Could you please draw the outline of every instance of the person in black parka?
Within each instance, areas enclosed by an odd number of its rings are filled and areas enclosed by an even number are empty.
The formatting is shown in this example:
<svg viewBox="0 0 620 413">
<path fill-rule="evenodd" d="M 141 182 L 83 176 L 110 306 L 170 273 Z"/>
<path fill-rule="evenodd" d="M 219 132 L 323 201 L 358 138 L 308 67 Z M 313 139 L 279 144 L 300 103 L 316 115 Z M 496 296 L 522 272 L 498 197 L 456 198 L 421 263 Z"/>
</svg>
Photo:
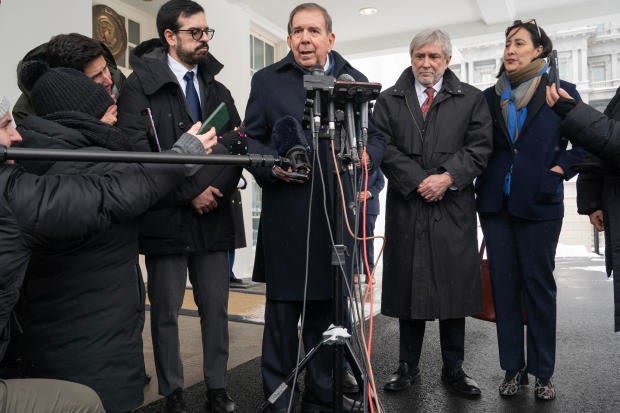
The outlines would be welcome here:
<svg viewBox="0 0 620 413">
<path fill-rule="evenodd" d="M 4 359 L 9 342 L 20 330 L 20 322 L 14 312 L 30 258 L 35 253 L 72 240 L 83 240 L 96 233 L 140 214 L 180 182 L 193 167 L 178 166 L 153 168 L 135 164 L 99 176 L 91 175 L 70 176 L 66 175 L 39 176 L 25 172 L 23 168 L 3 159 L 0 163 L 0 362 Z M 98 395 L 86 386 L 64 380 L 40 378 L 4 379 L 5 369 L 0 374 L 0 413 L 103 413 L 104 409 Z M 20 134 L 13 127 L 7 98 L 0 97 L 0 146 L 9 147 L 22 141 Z M 201 155 L 207 147 L 207 140 L 199 141 L 188 135 L 182 139 L 175 151 Z M 45 342 L 34 343 L 43 346 Z M 76 352 L 75 359 L 81 356 Z"/>
<path fill-rule="evenodd" d="M 620 87 L 602 114 L 585 103 L 573 101 L 563 90 L 559 90 L 562 98 L 557 105 L 558 96 L 552 86 L 547 89 L 547 101 L 562 118 L 561 129 L 570 140 L 591 152 L 585 160 L 578 166 L 579 174 L 577 182 L 577 205 L 579 214 L 589 215 L 590 220 L 597 230 L 605 232 L 605 258 L 607 275 L 611 276 L 620 265 L 620 231 L 620 196 Z M 614 331 L 620 331 L 620 277 L 614 277 Z"/>
<path fill-rule="evenodd" d="M 142 338 L 144 319 L 144 286 L 138 265 L 138 220 L 126 220 L 91 236 L 48 245 L 33 252 L 18 311 L 23 332 L 16 344 L 25 374 L 31 377 L 60 378 L 86 384 L 99 394 L 108 413 L 129 411 L 143 402 L 144 368 Z M 41 148 L 119 150 L 129 148 L 129 140 L 116 128 L 100 121 L 101 116 L 114 102 L 105 89 L 74 69 L 60 68 L 45 69 L 34 63 L 24 67 L 20 73 L 23 83 L 31 86 L 31 97 L 37 116 L 26 117 L 18 128 L 24 139 L 23 146 Z M 130 165 L 111 163 L 38 162 L 21 162 L 27 170 L 37 174 L 90 175 L 99 176 L 113 171 L 124 172 Z M 162 182 L 174 181 L 178 186 L 183 180 L 162 173 L 156 178 Z M 189 131 L 196 134 L 198 123 Z"/>
</svg>

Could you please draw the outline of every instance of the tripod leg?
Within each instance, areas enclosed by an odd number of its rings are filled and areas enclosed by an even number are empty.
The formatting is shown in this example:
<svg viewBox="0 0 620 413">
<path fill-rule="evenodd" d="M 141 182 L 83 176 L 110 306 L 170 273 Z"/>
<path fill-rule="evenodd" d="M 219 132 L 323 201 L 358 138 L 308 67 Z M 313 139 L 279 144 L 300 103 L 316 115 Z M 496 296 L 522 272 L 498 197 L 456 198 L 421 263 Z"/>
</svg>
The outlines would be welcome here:
<svg viewBox="0 0 620 413">
<path fill-rule="evenodd" d="M 344 346 L 345 356 L 350 366 L 359 386 L 361 390 L 365 384 L 367 380 L 366 376 L 365 371 L 361 365 L 354 352 L 351 344 L 349 340 L 344 342 Z"/>
<path fill-rule="evenodd" d="M 273 404 L 282 397 L 282 396 L 289 387 L 294 387 L 293 380 L 296 376 L 298 377 L 300 372 L 302 372 L 310 361 L 315 355 L 320 348 L 324 346 L 329 339 L 323 339 L 318 345 L 311 349 L 295 368 L 267 399 L 261 404 L 257 410 L 257 413 L 265 412 L 268 407 Z"/>
</svg>

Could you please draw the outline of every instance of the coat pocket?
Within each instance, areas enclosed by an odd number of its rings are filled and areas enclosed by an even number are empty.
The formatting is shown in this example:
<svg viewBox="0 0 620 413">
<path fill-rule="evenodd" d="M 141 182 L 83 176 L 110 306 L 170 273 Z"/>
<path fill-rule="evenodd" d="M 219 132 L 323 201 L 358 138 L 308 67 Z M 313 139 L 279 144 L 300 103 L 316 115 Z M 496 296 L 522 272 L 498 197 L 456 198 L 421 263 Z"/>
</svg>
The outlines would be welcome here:
<svg viewBox="0 0 620 413">
<path fill-rule="evenodd" d="M 546 203 L 550 204 L 563 202 L 563 175 L 547 169 L 542 176 L 537 197 L 537 201 L 541 203 Z"/>
</svg>

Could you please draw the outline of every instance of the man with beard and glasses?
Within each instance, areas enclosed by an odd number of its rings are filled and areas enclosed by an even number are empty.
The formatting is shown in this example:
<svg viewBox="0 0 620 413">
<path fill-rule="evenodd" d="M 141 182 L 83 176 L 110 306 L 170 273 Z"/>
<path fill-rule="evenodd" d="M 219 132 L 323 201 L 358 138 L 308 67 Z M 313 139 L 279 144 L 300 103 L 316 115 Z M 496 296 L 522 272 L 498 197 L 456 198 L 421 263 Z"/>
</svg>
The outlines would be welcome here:
<svg viewBox="0 0 620 413">
<path fill-rule="evenodd" d="M 186 412 L 183 394 L 184 377 L 179 345 L 178 312 L 183 302 L 188 271 L 201 321 L 204 379 L 207 391 L 207 412 L 235 412 L 235 404 L 226 391 L 226 370 L 229 352 L 227 311 L 229 280 L 228 250 L 233 249 L 235 241 L 230 198 L 236 189 L 242 167 L 208 164 L 180 187 L 178 191 L 145 215 L 141 225 L 140 252 L 145 255 L 148 274 L 148 292 L 151 308 L 151 330 L 159 392 L 166 397 L 165 412 Z M 203 8 L 192 0 L 171 0 L 162 5 L 156 19 L 159 38 L 147 41 L 137 46 L 130 56 L 130 63 L 134 71 L 127 80 L 118 101 L 118 126 L 135 138 L 133 145 L 136 150 L 166 150 L 173 144 L 177 137 L 195 122 L 203 120 L 223 101 L 231 118 L 218 134 L 225 132 L 240 124 L 240 118 L 229 90 L 214 79 L 224 66 L 209 53 L 209 43 L 215 31 L 208 26 Z M 149 109 L 157 129 L 158 144 L 153 144 L 153 134 L 147 131 L 144 114 Z M 213 153 L 227 153 L 226 149 L 219 143 Z"/>
</svg>

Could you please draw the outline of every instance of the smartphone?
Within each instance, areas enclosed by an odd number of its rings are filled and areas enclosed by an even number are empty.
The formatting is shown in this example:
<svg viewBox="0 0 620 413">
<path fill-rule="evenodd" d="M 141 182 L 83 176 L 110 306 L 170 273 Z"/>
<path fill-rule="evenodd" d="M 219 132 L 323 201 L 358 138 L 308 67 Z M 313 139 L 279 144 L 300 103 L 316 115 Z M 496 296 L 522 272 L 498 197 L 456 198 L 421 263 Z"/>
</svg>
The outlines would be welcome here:
<svg viewBox="0 0 620 413">
<path fill-rule="evenodd" d="M 218 105 L 218 106 L 209 116 L 203 123 L 201 127 L 198 132 L 198 134 L 202 134 L 207 132 L 211 127 L 215 127 L 217 133 L 220 133 L 222 129 L 226 124 L 229 120 L 229 113 L 225 103 L 223 102 Z"/>
<path fill-rule="evenodd" d="M 549 69 L 547 83 L 550 86 L 555 83 L 557 91 L 560 87 L 560 81 L 558 65 L 558 61 L 557 50 L 554 49 L 549 57 Z"/>
</svg>

